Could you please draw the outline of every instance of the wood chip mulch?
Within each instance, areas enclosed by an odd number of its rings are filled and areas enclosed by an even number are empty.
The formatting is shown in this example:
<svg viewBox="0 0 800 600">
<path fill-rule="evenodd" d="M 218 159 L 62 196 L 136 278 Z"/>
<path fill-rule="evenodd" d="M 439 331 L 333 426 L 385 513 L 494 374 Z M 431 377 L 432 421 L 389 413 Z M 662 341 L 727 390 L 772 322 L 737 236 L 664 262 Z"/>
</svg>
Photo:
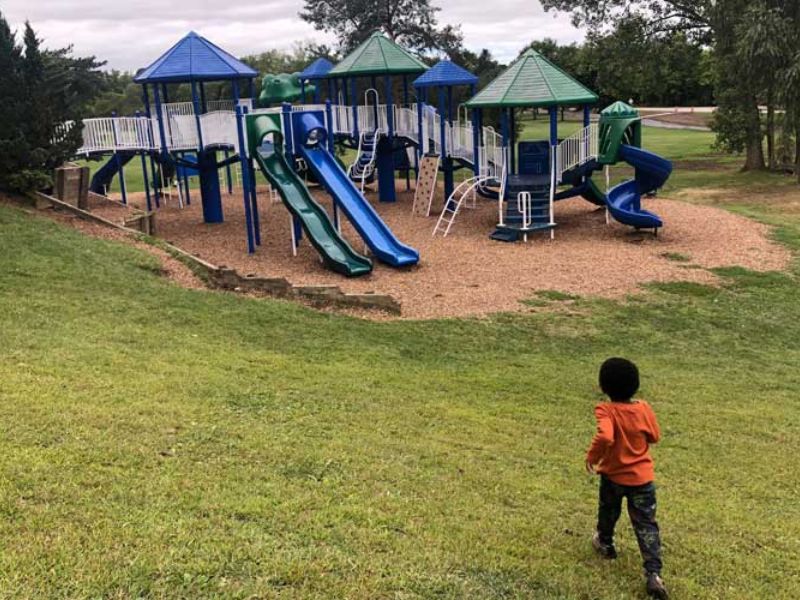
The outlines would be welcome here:
<svg viewBox="0 0 800 600">
<path fill-rule="evenodd" d="M 237 269 L 240 273 L 285 277 L 295 284 L 331 284 L 340 286 L 345 292 L 390 294 L 402 302 L 402 318 L 422 319 L 446 317 L 479 316 L 497 312 L 530 310 L 522 302 L 541 290 L 556 290 L 570 294 L 615 298 L 637 292 L 645 282 L 687 281 L 714 285 L 718 279 L 706 269 L 736 265 L 759 271 L 786 269 L 791 259 L 790 251 L 770 240 L 770 228 L 722 209 L 661 198 L 644 199 L 644 205 L 664 218 L 666 226 L 655 239 L 650 233 L 637 233 L 617 223 L 606 225 L 605 211 L 576 198 L 556 204 L 556 240 L 537 235 L 528 243 L 506 244 L 489 239 L 497 218 L 497 203 L 479 199 L 477 209 L 462 209 L 448 238 L 431 236 L 438 215 L 425 218 L 411 216 L 412 193 L 399 184 L 397 204 L 378 203 L 373 192 L 367 196 L 399 239 L 420 251 L 420 265 L 399 271 L 376 262 L 372 275 L 350 280 L 327 270 L 307 240 L 303 240 L 296 258 L 291 255 L 289 214 L 280 203 L 271 203 L 266 189 L 259 191 L 262 245 L 254 255 L 247 255 L 241 194 L 223 195 L 225 224 L 204 225 L 197 191 L 191 206 L 179 209 L 175 200 L 159 210 L 156 223 L 158 236 L 211 262 Z M 364 251 L 364 244 L 347 222 L 342 230 L 355 249 Z M 108 219 L 122 218 L 119 205 L 93 208 Z M 319 189 L 314 193 L 330 212 L 330 197 Z M 440 189 L 435 206 L 441 207 L 443 194 Z M 143 200 L 134 196 L 130 204 L 139 205 Z"/>
</svg>

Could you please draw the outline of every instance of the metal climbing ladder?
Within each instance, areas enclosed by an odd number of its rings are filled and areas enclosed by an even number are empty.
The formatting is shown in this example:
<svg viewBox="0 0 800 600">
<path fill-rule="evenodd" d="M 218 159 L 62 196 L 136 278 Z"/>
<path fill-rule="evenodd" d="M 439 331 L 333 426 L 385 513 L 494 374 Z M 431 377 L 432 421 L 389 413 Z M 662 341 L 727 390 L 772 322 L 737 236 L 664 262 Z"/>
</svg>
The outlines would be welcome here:
<svg viewBox="0 0 800 600">
<path fill-rule="evenodd" d="M 491 175 L 484 175 L 486 174 L 466 179 L 461 182 L 454 190 L 445 203 L 432 234 L 434 237 L 441 232 L 444 238 L 448 235 L 461 209 L 469 198 L 475 199 L 475 195 L 478 189 L 490 183 L 496 182 L 497 178 Z M 501 182 L 505 181 L 505 170 L 504 170 Z M 502 182 L 500 186 L 505 186 Z"/>
</svg>

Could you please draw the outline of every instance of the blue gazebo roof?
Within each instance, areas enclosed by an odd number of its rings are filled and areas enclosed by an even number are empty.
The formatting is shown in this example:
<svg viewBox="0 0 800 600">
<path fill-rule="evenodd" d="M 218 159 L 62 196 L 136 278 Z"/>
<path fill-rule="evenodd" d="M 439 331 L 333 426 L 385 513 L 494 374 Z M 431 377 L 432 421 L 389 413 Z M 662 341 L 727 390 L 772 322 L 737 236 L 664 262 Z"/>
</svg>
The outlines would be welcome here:
<svg viewBox="0 0 800 600">
<path fill-rule="evenodd" d="M 325 78 L 334 66 L 332 62 L 324 58 L 318 58 L 301 72 L 300 78 L 304 80 L 312 80 Z"/>
<path fill-rule="evenodd" d="M 258 74 L 255 70 L 240 61 L 205 38 L 192 31 L 133 79 L 137 83 L 173 83 L 197 81 L 217 81 L 255 78 Z"/>
<path fill-rule="evenodd" d="M 444 86 L 471 85 L 477 84 L 479 80 L 477 76 L 463 68 L 448 60 L 444 60 L 439 62 L 419 77 L 413 83 L 414 87 L 419 88 L 425 87 Z"/>
</svg>

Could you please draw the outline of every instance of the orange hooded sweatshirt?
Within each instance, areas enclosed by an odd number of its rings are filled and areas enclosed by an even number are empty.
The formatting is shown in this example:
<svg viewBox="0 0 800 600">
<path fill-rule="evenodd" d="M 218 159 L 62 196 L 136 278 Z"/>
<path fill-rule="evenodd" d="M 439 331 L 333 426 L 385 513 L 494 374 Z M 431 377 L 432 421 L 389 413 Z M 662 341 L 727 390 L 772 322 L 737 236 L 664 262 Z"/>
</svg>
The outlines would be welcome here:
<svg viewBox="0 0 800 600">
<path fill-rule="evenodd" d="M 595 407 L 597 430 L 585 459 L 592 465 L 597 465 L 596 470 L 620 485 L 635 486 L 647 484 L 654 480 L 654 466 L 648 445 L 657 443 L 662 435 L 654 412 L 647 402 L 639 400 L 630 402 L 604 402 Z"/>
</svg>

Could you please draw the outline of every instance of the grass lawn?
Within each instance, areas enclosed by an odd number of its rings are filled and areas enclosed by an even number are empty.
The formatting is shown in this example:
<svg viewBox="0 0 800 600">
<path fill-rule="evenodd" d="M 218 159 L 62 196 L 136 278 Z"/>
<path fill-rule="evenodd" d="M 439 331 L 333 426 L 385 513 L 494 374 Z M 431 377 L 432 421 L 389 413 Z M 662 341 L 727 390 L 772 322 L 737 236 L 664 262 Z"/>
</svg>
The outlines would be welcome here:
<svg viewBox="0 0 800 600">
<path fill-rule="evenodd" d="M 541 304 L 570 303 L 567 310 L 473 320 L 374 323 L 313 311 L 293 304 L 178 288 L 160 276 L 155 259 L 128 246 L 91 239 L 46 220 L 0 204 L 0 512 L 0 597 L 51 598 L 229 597 L 238 598 L 641 598 L 640 561 L 633 534 L 622 517 L 616 563 L 595 559 L 588 543 L 595 519 L 597 482 L 583 473 L 582 457 L 593 431 L 596 367 L 607 355 L 629 355 L 643 370 L 642 396 L 651 401 L 660 417 L 665 439 L 655 450 L 667 580 L 675 598 L 792 598 L 800 596 L 800 515 L 797 442 L 800 437 L 800 310 L 797 266 L 789 273 L 758 274 L 733 268 L 721 272 L 723 288 L 676 283 L 651 286 L 648 293 L 619 302 L 569 298 L 545 291 L 534 300 Z M 796 203 L 765 205 L 740 185 L 730 207 L 780 225 L 775 236 L 800 251 L 800 214 Z M 662 148 L 672 143 L 683 159 L 708 153 L 660 129 Z M 720 186 L 725 164 L 704 170 L 706 180 Z M 753 189 L 784 182 L 759 179 Z"/>
</svg>

